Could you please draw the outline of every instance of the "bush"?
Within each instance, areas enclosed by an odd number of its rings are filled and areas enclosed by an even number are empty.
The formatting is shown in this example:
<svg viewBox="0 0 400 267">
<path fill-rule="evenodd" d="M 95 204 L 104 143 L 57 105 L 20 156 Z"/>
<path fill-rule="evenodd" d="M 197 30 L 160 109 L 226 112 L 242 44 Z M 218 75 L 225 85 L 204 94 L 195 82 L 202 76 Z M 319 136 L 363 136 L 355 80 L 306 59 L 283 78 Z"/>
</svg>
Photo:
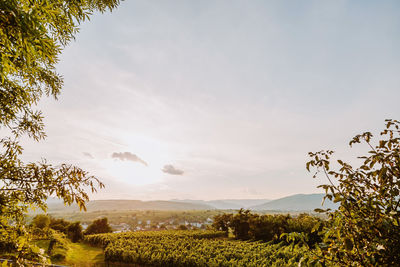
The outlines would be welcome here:
<svg viewBox="0 0 400 267">
<path fill-rule="evenodd" d="M 56 230 L 65 234 L 67 234 L 68 228 L 68 227 L 71 223 L 70 222 L 63 219 L 50 218 L 50 222 L 49 227 L 52 229 Z"/>
<path fill-rule="evenodd" d="M 76 242 L 78 242 L 83 239 L 82 227 L 80 223 L 81 222 L 76 222 L 70 224 L 67 229 L 67 235 L 70 240 L 75 243 Z"/>
<path fill-rule="evenodd" d="M 212 226 L 215 229 L 219 231 L 223 231 L 227 233 L 225 234 L 228 235 L 229 231 L 230 224 L 232 221 L 233 214 L 222 214 L 220 215 L 216 215 L 214 218 Z"/>
<path fill-rule="evenodd" d="M 93 221 L 88 227 L 85 232 L 85 234 L 90 235 L 88 234 L 93 234 L 108 233 L 112 232 L 112 229 L 108 223 L 108 219 L 107 218 L 103 218 Z"/>
<path fill-rule="evenodd" d="M 47 215 L 39 214 L 34 217 L 31 223 L 31 227 L 32 226 L 41 230 L 47 230 L 50 224 L 50 219 Z"/>
<path fill-rule="evenodd" d="M 288 215 L 279 215 L 275 216 L 269 215 L 258 216 L 256 215 L 251 218 L 250 222 L 249 237 L 252 239 L 266 241 L 276 240 L 279 239 L 280 235 L 289 232 L 293 231 L 289 228 L 289 221 L 294 220 Z"/>
<path fill-rule="evenodd" d="M 250 239 L 249 231 L 250 229 L 250 221 L 253 220 L 256 215 L 252 214 L 251 214 L 249 210 L 246 210 L 240 209 L 238 213 L 232 216 L 231 222 L 229 224 L 232 229 L 234 234 L 237 239 L 245 240 Z"/>
<path fill-rule="evenodd" d="M 53 230 L 50 230 L 50 234 L 49 235 L 50 239 L 49 246 L 47 252 L 48 255 L 50 255 L 52 260 L 64 260 L 67 254 L 68 248 L 68 240 L 66 239 L 64 234 Z"/>
</svg>

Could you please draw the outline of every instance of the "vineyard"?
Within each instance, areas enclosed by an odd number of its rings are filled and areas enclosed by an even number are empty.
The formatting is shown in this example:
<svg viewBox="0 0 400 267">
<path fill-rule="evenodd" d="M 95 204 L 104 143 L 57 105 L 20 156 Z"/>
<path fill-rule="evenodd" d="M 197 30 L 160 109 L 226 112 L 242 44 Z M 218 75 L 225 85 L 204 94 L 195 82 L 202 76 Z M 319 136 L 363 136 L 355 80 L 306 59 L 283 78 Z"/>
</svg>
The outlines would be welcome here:
<svg viewBox="0 0 400 267">
<path fill-rule="evenodd" d="M 257 242 L 230 240 L 224 238 L 225 233 L 217 231 L 155 231 L 153 232 L 143 232 L 112 234 L 103 234 L 87 236 L 84 240 L 92 245 L 103 246 L 105 253 L 105 260 L 108 262 L 116 262 L 147 265 L 154 266 L 298 266 L 304 255 L 308 253 L 305 247 L 297 246 L 293 247 L 282 244 L 273 244 Z M 303 262 L 305 267 L 311 263 Z"/>
<path fill-rule="evenodd" d="M 105 248 L 109 243 L 113 243 L 119 240 L 125 240 L 123 241 L 132 240 L 137 240 L 145 238 L 151 239 L 152 238 L 169 237 L 177 239 L 181 238 L 204 239 L 219 238 L 225 237 L 225 232 L 220 231 L 208 230 L 209 231 L 197 230 L 186 231 L 182 230 L 165 230 L 163 231 L 145 231 L 133 232 L 119 233 L 117 234 L 113 233 L 101 234 L 89 235 L 85 237 L 85 241 L 90 244 L 96 246 L 101 246 Z"/>
</svg>

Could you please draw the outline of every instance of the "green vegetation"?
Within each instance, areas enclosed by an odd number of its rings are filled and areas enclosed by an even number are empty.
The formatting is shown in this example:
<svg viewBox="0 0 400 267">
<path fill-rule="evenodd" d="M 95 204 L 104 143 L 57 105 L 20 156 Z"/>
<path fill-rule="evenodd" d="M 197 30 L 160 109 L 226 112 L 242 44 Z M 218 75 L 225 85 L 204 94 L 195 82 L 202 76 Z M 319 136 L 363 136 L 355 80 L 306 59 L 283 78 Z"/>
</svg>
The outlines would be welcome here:
<svg viewBox="0 0 400 267">
<path fill-rule="evenodd" d="M 20 144 L 21 137 L 27 136 L 37 141 L 45 138 L 44 126 L 42 113 L 34 109 L 43 95 L 57 97 L 60 93 L 63 82 L 62 77 L 54 70 L 62 50 L 74 37 L 80 23 L 88 19 L 90 14 L 96 11 L 104 12 L 116 8 L 118 0 L 79 0 L 64 1 L 60 0 L 46 1 L 9 0 L 0 2 L 0 128 L 9 134 L 0 139 L 0 253 L 12 253 L 17 259 L 19 265 L 23 264 L 24 259 L 43 260 L 37 247 L 31 246 L 30 235 L 26 230 L 24 216 L 30 206 L 36 206 L 44 210 L 46 209 L 46 199 L 51 195 L 61 198 L 67 204 L 76 203 L 84 210 L 88 195 L 83 188 L 93 191 L 104 186 L 97 179 L 78 167 L 65 164 L 58 166 L 52 166 L 44 160 L 36 163 L 26 163 L 21 160 L 23 148 Z"/>
<path fill-rule="evenodd" d="M 70 222 L 63 219 L 57 219 L 50 216 L 50 222 L 49 227 L 52 229 L 56 230 L 65 234 L 68 234 L 68 228 L 70 224 Z"/>
<path fill-rule="evenodd" d="M 83 238 L 82 227 L 80 223 L 81 222 L 74 222 L 76 223 L 72 223 L 68 226 L 67 231 L 68 238 L 74 243 L 79 241 Z"/>
<path fill-rule="evenodd" d="M 48 216 L 40 214 L 34 217 L 31 224 L 32 226 L 41 230 L 45 230 L 49 228 L 50 224 L 50 218 Z"/>
<path fill-rule="evenodd" d="M 336 170 L 331 168 L 332 163 L 331 158 L 334 151 L 322 151 L 315 153 L 310 153 L 311 161 L 307 163 L 307 170 L 311 167 L 317 168 L 317 172 L 314 177 L 320 173 L 326 177 L 330 184 L 319 186 L 326 190 L 326 197 L 341 205 L 336 211 L 324 210 L 319 210 L 329 215 L 328 222 L 321 233 L 324 235 L 323 242 L 316 248 L 321 262 L 334 263 L 341 266 L 400 266 L 400 144 L 400 122 L 395 120 L 387 120 L 385 129 L 380 133 L 381 137 L 374 146 L 372 135 L 369 131 L 356 136 L 350 141 L 350 145 L 364 142 L 370 150 L 366 156 L 358 157 L 361 162 L 360 166 L 356 168 L 341 160 L 336 160 L 340 169 Z"/>
<path fill-rule="evenodd" d="M 166 236 L 174 238 L 179 238 L 184 237 L 196 239 L 215 238 L 220 238 L 225 236 L 225 233 L 221 231 L 210 230 L 206 231 L 200 230 L 193 230 L 189 231 L 183 230 L 166 230 L 162 231 L 146 231 L 132 232 L 113 234 L 114 233 L 91 235 L 85 236 L 84 241 L 91 245 L 104 247 L 113 242 L 119 239 L 122 240 L 128 240 L 138 238 L 143 238 L 150 237 L 148 238 Z"/>
<path fill-rule="evenodd" d="M 98 265 L 104 263 L 104 254 L 102 249 L 95 247 L 82 243 L 70 243 L 68 251 L 65 260 L 60 262 L 55 261 L 54 263 L 61 264 L 69 265 L 86 266 Z"/>
<path fill-rule="evenodd" d="M 323 226 L 324 222 L 322 219 L 306 214 L 301 214 L 296 217 L 292 217 L 289 215 L 260 215 L 252 213 L 250 211 L 241 209 L 237 214 L 224 214 L 216 216 L 212 225 L 215 229 L 223 231 L 227 234 L 231 231 L 236 239 L 247 240 L 260 240 L 266 242 L 270 241 L 275 242 L 281 242 L 281 236 L 285 234 L 296 233 L 302 233 L 309 246 L 312 247 L 317 243 L 321 241 L 321 238 L 318 234 L 318 230 Z"/>
<path fill-rule="evenodd" d="M 341 160 L 337 160 L 339 171 L 331 170 L 331 151 L 322 151 L 315 153 L 310 153 L 311 161 L 307 163 L 307 169 L 317 167 L 316 176 L 320 172 L 327 177 L 329 184 L 320 186 L 326 191 L 326 198 L 340 205 L 337 210 L 316 210 L 327 215 L 327 220 L 323 220 L 304 214 L 294 217 L 287 215 L 260 215 L 241 210 L 236 214 L 221 214 L 216 216 L 213 225 L 216 229 L 221 230 L 218 236 L 194 236 L 192 231 L 169 232 L 165 231 L 87 236 L 85 240 L 91 244 L 104 246 L 105 250 L 105 260 L 109 262 L 119 262 L 159 266 L 333 266 L 399 266 L 400 219 L 400 121 L 387 120 L 386 128 L 381 132 L 382 138 L 374 147 L 371 141 L 373 136 L 369 132 L 356 136 L 349 145 L 365 141 L 370 149 L 367 156 L 360 157 L 362 162 L 357 169 Z M 231 233 L 236 240 L 226 239 L 227 233 Z"/>
<path fill-rule="evenodd" d="M 104 264 L 104 254 L 102 248 L 95 247 L 82 243 L 72 243 L 64 238 L 52 251 L 50 259 L 53 264 L 58 264 L 84 266 L 91 266 L 97 264 Z M 36 245 L 41 248 L 48 252 L 49 247 L 51 240 L 40 240 L 35 242 Z"/>
<path fill-rule="evenodd" d="M 66 238 L 64 234 L 54 231 L 50 231 L 49 238 L 49 243 L 46 251 L 49 256 L 50 256 L 52 261 L 56 260 L 57 261 L 64 260 L 66 257 L 69 246 L 70 241 Z"/>
<path fill-rule="evenodd" d="M 211 223 L 211 219 L 215 216 L 227 212 L 232 212 L 234 211 L 211 210 L 168 211 L 153 210 L 151 211 L 115 211 L 112 210 L 108 211 L 85 212 L 63 213 L 54 213 L 50 215 L 54 218 L 64 219 L 70 221 L 79 221 L 86 224 L 90 224 L 93 221 L 103 217 L 107 217 L 109 223 L 113 225 L 127 224 L 132 231 L 138 228 L 142 228 L 146 230 L 154 230 L 159 229 L 158 227 L 166 229 L 173 229 L 186 222 L 191 223 L 201 223 L 201 227 L 205 228 L 209 224 Z M 149 220 L 150 224 L 146 225 Z"/>
<path fill-rule="evenodd" d="M 307 169 L 316 168 L 318 173 L 326 177 L 329 183 L 321 186 L 326 192 L 326 198 L 339 205 L 337 210 L 318 210 L 329 218 L 325 221 L 306 215 L 294 217 L 282 215 L 277 216 L 252 214 L 242 210 L 237 214 L 224 214 L 216 217 L 213 227 L 223 231 L 167 231 L 93 235 L 84 237 L 86 243 L 104 247 L 104 261 L 163 266 L 400 266 L 400 121 L 388 120 L 379 140 L 374 145 L 372 135 L 368 132 L 355 136 L 349 145 L 365 142 L 370 151 L 360 159 L 360 165 L 356 167 L 337 159 L 338 171 L 332 168 L 332 150 L 309 153 L 311 159 L 307 164 Z M 74 38 L 80 24 L 94 12 L 112 11 L 119 4 L 119 0 L 56 0 L 48 1 L 9 0 L 0 2 L 0 129 L 9 136 L 0 138 L 0 255 L 12 257 L 20 267 L 30 265 L 27 260 L 49 263 L 48 257 L 55 262 L 70 264 L 88 264 L 102 262 L 101 249 L 78 243 L 83 237 L 80 222 L 70 222 L 41 215 L 34 218 L 30 227 L 26 224 L 25 215 L 30 207 L 35 206 L 46 212 L 48 196 L 55 196 L 68 205 L 76 203 L 83 211 L 89 198 L 86 190 L 93 192 L 104 186 L 97 178 L 78 167 L 67 164 L 54 166 L 45 161 L 25 163 L 22 159 L 23 148 L 20 143 L 21 138 L 26 136 L 36 141 L 44 140 L 45 136 L 42 112 L 34 109 L 43 96 L 58 98 L 64 80 L 55 70 L 58 58 L 64 47 Z M 169 224 L 180 225 L 181 219 L 190 221 L 197 216 L 210 216 L 210 212 L 201 214 L 183 213 L 170 220 Z M 111 232 L 106 219 L 100 219 L 86 233 Z M 188 207 L 182 203 L 168 203 L 161 201 L 144 205 L 163 205 L 164 209 Z M 150 212 L 131 216 L 132 226 L 156 214 Z M 231 240 L 226 237 L 230 232 L 238 240 Z M 202 204 L 193 204 L 189 207 L 210 207 Z"/>
<path fill-rule="evenodd" d="M 82 266 L 92 266 L 89 264 L 100 263 L 104 263 L 104 257 L 103 250 L 99 248 L 90 246 L 82 243 L 77 243 L 83 238 L 82 227 L 79 222 L 71 222 L 60 219 L 56 219 L 43 215 L 38 215 L 33 218 L 30 227 L 33 228 L 32 232 L 41 234 L 33 236 L 37 240 L 32 243 L 40 248 L 41 248 L 50 259 L 52 263 L 66 264 Z"/>
<path fill-rule="evenodd" d="M 108 223 L 108 219 L 107 218 L 103 218 L 93 221 L 88 227 L 85 232 L 85 234 L 89 234 L 87 235 L 94 234 L 108 233 L 112 232 L 112 229 Z"/>
<path fill-rule="evenodd" d="M 117 262 L 132 263 L 159 266 L 297 266 L 300 259 L 306 252 L 306 248 L 300 249 L 293 251 L 288 246 L 274 245 L 268 245 L 256 242 L 233 241 L 183 238 L 176 239 L 172 237 L 162 236 L 163 237 L 147 238 L 126 241 L 119 240 L 106 247 L 105 252 L 105 260 L 112 262 Z"/>
<path fill-rule="evenodd" d="M 280 244 L 274 244 L 255 242 L 225 240 L 225 232 L 217 231 L 158 231 L 156 232 L 142 232 L 119 234 L 94 235 L 85 237 L 86 242 L 96 245 L 102 245 L 105 249 L 105 260 L 110 263 L 117 262 L 158 266 L 297 266 L 302 257 L 307 253 L 307 247 L 295 245 L 291 246 Z M 310 261 L 304 261 L 304 265 L 312 262 Z"/>
<path fill-rule="evenodd" d="M 36 239 L 43 238 L 47 238 L 56 232 L 64 235 L 68 237 L 72 242 L 76 242 L 80 241 L 83 237 L 82 228 L 80 222 L 72 222 L 66 221 L 62 219 L 56 219 L 43 214 L 39 214 L 34 217 L 30 225 L 30 229 Z"/>
</svg>

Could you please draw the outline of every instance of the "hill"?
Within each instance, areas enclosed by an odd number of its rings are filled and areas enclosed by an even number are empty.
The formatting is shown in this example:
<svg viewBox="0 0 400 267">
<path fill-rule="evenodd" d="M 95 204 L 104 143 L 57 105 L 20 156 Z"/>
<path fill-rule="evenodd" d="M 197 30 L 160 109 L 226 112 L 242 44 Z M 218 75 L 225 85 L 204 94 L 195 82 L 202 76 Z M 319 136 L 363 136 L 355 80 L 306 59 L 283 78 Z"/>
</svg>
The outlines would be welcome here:
<svg viewBox="0 0 400 267">
<path fill-rule="evenodd" d="M 174 199 L 173 201 L 184 203 L 193 203 L 207 205 L 211 206 L 216 209 L 230 210 L 228 209 L 236 210 L 241 208 L 245 208 L 245 209 L 255 205 L 262 204 L 263 204 L 267 202 L 271 200 L 267 199 L 230 199 L 212 200 L 208 201 L 202 200 L 193 200 L 189 199 L 179 200 Z"/>
<path fill-rule="evenodd" d="M 151 201 L 129 200 L 94 200 L 88 202 L 86 206 L 89 212 L 93 211 L 108 210 L 154 210 L 203 210 L 216 209 L 209 205 L 198 203 L 175 202 L 173 201 Z M 79 211 L 78 205 L 66 206 L 60 201 L 55 201 L 53 200 L 48 202 L 48 212 L 68 212 Z"/>
<path fill-rule="evenodd" d="M 234 204 L 239 206 L 239 208 L 248 208 L 252 206 L 257 205 L 263 204 L 272 201 L 269 199 L 224 199 L 223 201 L 226 203 Z"/>
<path fill-rule="evenodd" d="M 97 200 L 89 201 L 87 208 L 88 212 L 95 211 L 103 211 L 144 210 L 211 210 L 215 209 L 226 210 L 237 210 L 241 208 L 254 210 L 277 211 L 312 211 L 316 208 L 328 208 L 335 209 L 338 205 L 326 200 L 324 206 L 321 205 L 324 194 L 297 194 L 291 196 L 280 198 L 275 200 L 261 199 L 226 199 L 206 201 L 204 200 L 189 200 L 191 199 L 180 200 L 160 201 L 162 200 L 152 201 L 130 200 Z M 70 212 L 79 211 L 79 208 L 75 205 L 67 207 L 59 200 L 51 198 L 48 202 L 48 212 Z"/>
<path fill-rule="evenodd" d="M 263 204 L 250 207 L 251 210 L 268 210 L 291 211 L 311 211 L 317 208 L 328 208 L 335 209 L 339 206 L 331 201 L 326 200 L 322 207 L 322 201 L 325 194 L 297 194 L 292 196 L 284 197 L 279 199 L 273 200 Z"/>
</svg>

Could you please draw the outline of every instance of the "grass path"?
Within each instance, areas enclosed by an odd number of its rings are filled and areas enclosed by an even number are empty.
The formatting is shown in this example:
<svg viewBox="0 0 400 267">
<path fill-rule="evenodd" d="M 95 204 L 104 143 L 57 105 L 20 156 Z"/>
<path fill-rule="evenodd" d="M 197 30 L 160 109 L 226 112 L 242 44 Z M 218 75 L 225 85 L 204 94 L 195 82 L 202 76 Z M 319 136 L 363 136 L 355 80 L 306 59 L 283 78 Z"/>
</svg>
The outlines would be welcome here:
<svg viewBox="0 0 400 267">
<path fill-rule="evenodd" d="M 104 256 L 102 248 L 93 247 L 83 243 L 71 243 L 67 246 L 69 247 L 65 260 L 59 262 L 55 262 L 58 264 L 62 264 L 70 266 L 79 266 L 85 267 L 100 266 L 104 266 Z"/>
<path fill-rule="evenodd" d="M 104 256 L 102 248 L 95 247 L 82 243 L 73 243 L 68 241 L 66 258 L 63 260 L 53 260 L 52 263 L 56 264 L 79 267 L 92 267 L 97 266 L 95 267 L 105 266 L 104 261 Z M 49 245 L 49 240 L 40 240 L 35 242 L 35 244 L 46 251 Z"/>
</svg>

